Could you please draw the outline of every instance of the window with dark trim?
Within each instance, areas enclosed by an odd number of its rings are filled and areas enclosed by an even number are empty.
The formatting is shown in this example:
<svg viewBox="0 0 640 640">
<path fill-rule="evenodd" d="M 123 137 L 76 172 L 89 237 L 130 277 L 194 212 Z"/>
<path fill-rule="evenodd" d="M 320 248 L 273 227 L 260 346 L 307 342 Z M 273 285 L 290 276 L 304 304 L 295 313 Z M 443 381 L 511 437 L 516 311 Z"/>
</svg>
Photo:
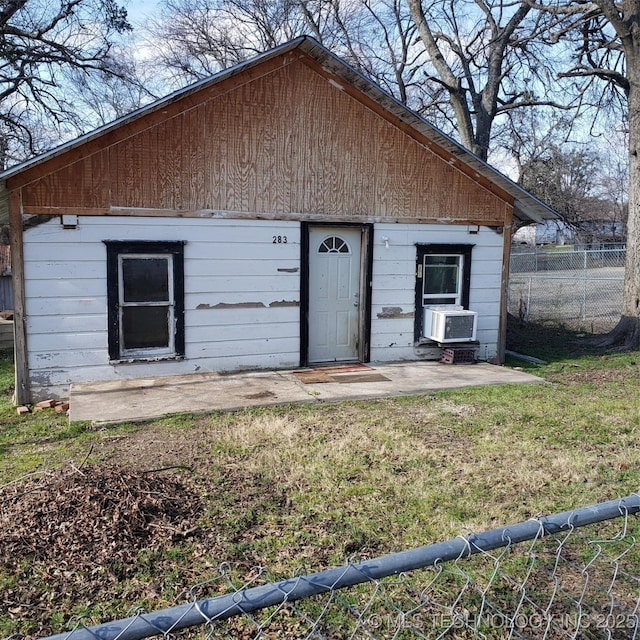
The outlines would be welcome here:
<svg viewBox="0 0 640 640">
<path fill-rule="evenodd" d="M 415 340 L 420 342 L 422 335 L 424 308 L 428 306 L 456 305 L 469 309 L 469 302 L 471 271 L 471 254 L 473 245 L 434 244 L 417 244 L 416 249 L 416 299 L 415 322 Z"/>
<path fill-rule="evenodd" d="M 178 357 L 184 355 L 184 242 L 110 241 L 105 241 L 107 253 L 108 334 L 109 354 L 111 361 L 153 359 Z"/>
</svg>

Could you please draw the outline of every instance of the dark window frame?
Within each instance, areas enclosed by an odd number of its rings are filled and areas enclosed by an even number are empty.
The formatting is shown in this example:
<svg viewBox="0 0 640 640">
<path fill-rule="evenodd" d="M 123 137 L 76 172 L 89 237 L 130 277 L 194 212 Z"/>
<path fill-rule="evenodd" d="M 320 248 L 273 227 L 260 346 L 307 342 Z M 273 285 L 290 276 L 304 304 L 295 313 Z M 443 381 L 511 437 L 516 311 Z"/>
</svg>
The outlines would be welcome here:
<svg viewBox="0 0 640 640">
<path fill-rule="evenodd" d="M 461 292 L 461 306 L 465 309 L 469 309 L 471 274 L 472 250 L 475 244 L 438 244 L 434 243 L 424 244 L 416 244 L 416 266 L 414 338 L 416 343 L 426 341 L 422 334 L 424 312 L 423 297 L 423 281 L 424 277 L 423 264 L 425 255 L 459 255 L 463 256 Z"/>
<path fill-rule="evenodd" d="M 180 358 L 184 356 L 185 350 L 184 307 L 184 241 L 132 241 L 106 240 L 107 260 L 108 348 L 110 360 L 114 362 L 125 362 Z M 124 254 L 144 256 L 153 255 L 166 255 L 172 257 L 173 313 L 173 352 L 167 353 L 165 349 L 159 350 L 157 355 L 153 354 L 153 348 L 148 349 L 146 354 L 142 356 L 124 353 L 121 344 L 120 311 L 119 257 Z"/>
</svg>

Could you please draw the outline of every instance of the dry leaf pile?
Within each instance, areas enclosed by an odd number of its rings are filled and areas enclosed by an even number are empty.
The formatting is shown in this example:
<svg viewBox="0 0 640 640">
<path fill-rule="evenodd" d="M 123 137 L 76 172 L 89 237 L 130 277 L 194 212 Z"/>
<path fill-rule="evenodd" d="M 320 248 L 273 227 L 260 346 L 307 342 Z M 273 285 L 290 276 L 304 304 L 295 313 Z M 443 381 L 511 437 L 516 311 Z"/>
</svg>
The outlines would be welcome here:
<svg viewBox="0 0 640 640">
<path fill-rule="evenodd" d="M 200 509 L 200 499 L 178 480 L 161 473 L 133 471 L 105 465 L 81 468 L 67 467 L 21 484 L 13 484 L 0 489 L 0 564 L 9 566 L 24 559 L 63 562 L 77 569 L 87 568 L 116 558 L 125 563 L 132 561 L 141 548 L 154 548 L 168 540 L 172 541 L 195 533 L 194 522 Z"/>
<path fill-rule="evenodd" d="M 141 550 L 159 550 L 198 534 L 196 525 L 202 509 L 199 497 L 174 474 L 158 472 L 139 472 L 108 465 L 71 467 L 47 473 L 27 481 L 0 487 L 0 622 L 4 612 L 19 624 L 24 638 L 50 634 L 49 617 L 58 610 L 67 619 L 74 608 L 105 599 L 109 591 L 123 579 L 135 574 Z M 134 582 L 128 597 L 134 599 L 155 596 L 153 584 Z M 2 575 L 14 576 L 13 581 L 3 583 Z"/>
</svg>

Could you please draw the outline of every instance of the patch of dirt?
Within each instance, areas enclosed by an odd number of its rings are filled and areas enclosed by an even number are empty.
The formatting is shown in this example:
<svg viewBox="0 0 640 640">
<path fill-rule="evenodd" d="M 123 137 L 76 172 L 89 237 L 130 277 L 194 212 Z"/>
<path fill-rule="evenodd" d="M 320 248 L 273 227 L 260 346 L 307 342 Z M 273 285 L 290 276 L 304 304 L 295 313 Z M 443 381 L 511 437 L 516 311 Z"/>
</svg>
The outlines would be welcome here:
<svg viewBox="0 0 640 640">
<path fill-rule="evenodd" d="M 193 426 L 187 431 L 166 426 L 160 423 L 156 423 L 149 425 L 142 424 L 134 431 L 121 435 L 112 435 L 108 429 L 104 430 L 102 439 L 95 444 L 93 453 L 102 459 L 118 460 L 125 468 L 134 467 L 140 469 L 147 469 L 171 467 L 185 467 L 191 470 L 196 470 L 200 467 L 210 466 L 211 462 L 209 443 L 215 441 L 215 434 L 209 433 L 205 427 Z"/>
<path fill-rule="evenodd" d="M 569 329 L 555 323 L 539 323 L 533 322 L 523 323 L 513 316 L 509 315 L 507 319 L 507 334 L 506 341 L 508 349 L 544 359 L 556 360 L 565 357 L 577 357 L 591 355 L 599 355 L 603 353 L 603 349 L 594 345 L 591 335 L 586 333 Z"/>
</svg>

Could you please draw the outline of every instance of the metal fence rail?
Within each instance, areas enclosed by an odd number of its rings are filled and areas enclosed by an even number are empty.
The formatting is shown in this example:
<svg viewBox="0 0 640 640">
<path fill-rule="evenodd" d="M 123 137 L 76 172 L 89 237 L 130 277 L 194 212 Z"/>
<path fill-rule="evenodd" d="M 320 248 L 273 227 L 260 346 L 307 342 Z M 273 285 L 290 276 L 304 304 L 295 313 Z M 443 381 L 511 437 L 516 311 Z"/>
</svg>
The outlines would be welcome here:
<svg viewBox="0 0 640 640">
<path fill-rule="evenodd" d="M 634 494 L 623 498 L 512 525 L 369 560 L 356 561 L 334 569 L 263 583 L 269 576 L 262 568 L 246 583 L 238 587 L 224 566 L 213 580 L 190 589 L 187 603 L 152 613 L 139 612 L 126 619 L 90 627 L 79 621 L 69 633 L 50 636 L 50 640 L 135 640 L 152 636 L 176 637 L 176 633 L 195 635 L 206 638 L 496 638 L 640 638 L 640 552 L 633 535 L 640 533 L 634 514 L 640 513 L 640 495 Z M 205 592 L 220 593 L 222 587 L 229 593 L 203 598 Z"/>
<path fill-rule="evenodd" d="M 626 244 L 617 248 L 580 250 L 571 250 L 567 248 L 561 248 L 553 250 L 544 250 L 532 252 L 513 252 L 510 260 L 510 269 L 511 273 L 559 271 L 578 271 L 605 268 L 620 268 L 624 267 L 626 252 Z"/>
</svg>

